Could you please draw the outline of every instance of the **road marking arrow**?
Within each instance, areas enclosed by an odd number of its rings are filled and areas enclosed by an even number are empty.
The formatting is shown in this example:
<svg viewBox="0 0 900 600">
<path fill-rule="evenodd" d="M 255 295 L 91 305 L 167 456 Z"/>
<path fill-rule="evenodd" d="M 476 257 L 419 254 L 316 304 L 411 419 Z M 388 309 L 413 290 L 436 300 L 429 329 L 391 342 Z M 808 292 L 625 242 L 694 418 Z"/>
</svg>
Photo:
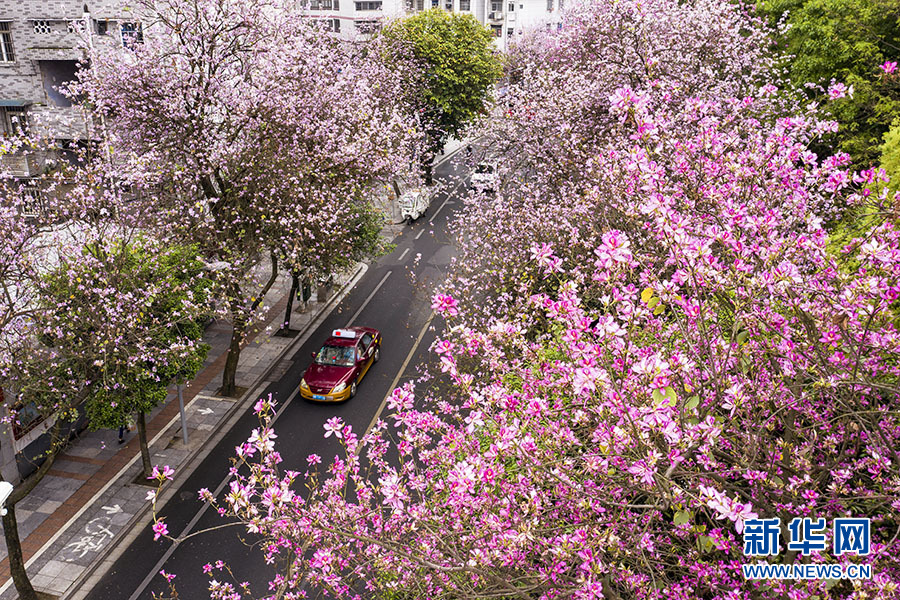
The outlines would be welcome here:
<svg viewBox="0 0 900 600">
<path fill-rule="evenodd" d="M 102 506 L 101 509 L 105 511 L 107 515 L 110 515 L 123 512 L 121 508 L 118 504 L 111 506 Z"/>
<path fill-rule="evenodd" d="M 202 409 L 198 409 L 198 412 L 203 415 L 208 415 L 213 414 L 213 410 L 209 408 L 200 408 Z"/>
</svg>

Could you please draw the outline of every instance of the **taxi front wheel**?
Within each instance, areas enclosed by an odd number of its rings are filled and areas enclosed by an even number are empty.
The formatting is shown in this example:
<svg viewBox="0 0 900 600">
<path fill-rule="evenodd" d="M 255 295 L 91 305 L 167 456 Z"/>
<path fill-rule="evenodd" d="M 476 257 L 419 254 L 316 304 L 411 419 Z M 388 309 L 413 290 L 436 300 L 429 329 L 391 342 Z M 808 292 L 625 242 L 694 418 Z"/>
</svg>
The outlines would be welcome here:
<svg viewBox="0 0 900 600">
<path fill-rule="evenodd" d="M 356 395 L 357 387 L 357 386 L 356 382 L 354 382 L 351 384 L 349 397 L 352 398 Z"/>
<path fill-rule="evenodd" d="M 373 361 L 374 362 L 378 362 L 378 361 L 380 358 L 380 348 L 376 348 L 374 352 Z"/>
</svg>

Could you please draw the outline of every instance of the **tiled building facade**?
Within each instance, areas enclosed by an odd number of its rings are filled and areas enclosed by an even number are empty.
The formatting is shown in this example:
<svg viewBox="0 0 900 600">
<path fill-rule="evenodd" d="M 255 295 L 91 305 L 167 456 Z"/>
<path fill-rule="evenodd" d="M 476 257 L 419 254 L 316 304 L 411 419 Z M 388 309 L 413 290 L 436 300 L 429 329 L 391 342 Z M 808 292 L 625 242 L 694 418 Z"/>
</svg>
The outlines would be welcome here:
<svg viewBox="0 0 900 600">
<path fill-rule="evenodd" d="M 0 135 L 11 135 L 26 125 L 41 136 L 61 140 L 78 140 L 92 137 L 91 124 L 84 117 L 81 110 L 59 91 L 60 86 L 73 79 L 83 52 L 80 47 L 89 34 L 92 44 L 121 44 L 124 34 L 127 41 L 141 34 L 139 21 L 124 2 L 112 0 L 28 0 L 3 0 L 0 4 Z M 35 175 L 34 170 L 42 168 L 38 161 L 24 161 L 9 157 L 4 166 L 22 176 Z"/>
</svg>

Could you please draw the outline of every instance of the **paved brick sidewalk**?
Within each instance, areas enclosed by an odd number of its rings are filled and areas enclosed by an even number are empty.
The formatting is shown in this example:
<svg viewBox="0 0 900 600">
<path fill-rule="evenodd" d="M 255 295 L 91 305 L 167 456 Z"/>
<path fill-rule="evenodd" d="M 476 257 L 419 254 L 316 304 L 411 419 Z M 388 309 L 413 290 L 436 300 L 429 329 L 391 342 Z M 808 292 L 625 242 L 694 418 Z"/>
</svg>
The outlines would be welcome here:
<svg viewBox="0 0 900 600">
<path fill-rule="evenodd" d="M 16 505 L 17 521 L 29 575 L 35 589 L 63 598 L 74 584 L 90 574 L 89 568 L 104 557 L 119 536 L 137 524 L 149 505 L 145 498 L 149 487 L 133 483 L 140 470 L 140 451 L 136 433 L 129 433 L 125 445 L 118 445 L 116 430 L 103 430 L 95 432 L 85 432 L 57 458 L 52 468 L 29 496 Z M 274 336 L 284 317 L 290 281 L 282 277 L 265 298 L 271 307 L 264 320 L 254 326 L 242 352 L 237 375 L 238 385 L 248 387 L 243 399 L 216 396 L 230 340 L 230 325 L 225 322 L 216 322 L 206 329 L 203 340 L 212 346 L 206 362 L 198 377 L 183 389 L 189 442 L 183 443 L 177 396 L 174 389 L 170 390 L 168 401 L 151 415 L 147 425 L 152 462 L 177 467 L 190 459 L 216 431 L 235 408 L 247 402 L 266 374 L 278 378 L 282 356 L 296 338 Z M 306 313 L 293 312 L 291 328 L 302 330 L 335 305 L 338 297 L 362 275 L 366 267 L 360 266 L 355 272 L 342 278 L 343 290 L 325 302 L 311 302 Z M 0 600 L 15 600 L 17 596 L 10 577 L 5 544 L 0 544 Z"/>
</svg>

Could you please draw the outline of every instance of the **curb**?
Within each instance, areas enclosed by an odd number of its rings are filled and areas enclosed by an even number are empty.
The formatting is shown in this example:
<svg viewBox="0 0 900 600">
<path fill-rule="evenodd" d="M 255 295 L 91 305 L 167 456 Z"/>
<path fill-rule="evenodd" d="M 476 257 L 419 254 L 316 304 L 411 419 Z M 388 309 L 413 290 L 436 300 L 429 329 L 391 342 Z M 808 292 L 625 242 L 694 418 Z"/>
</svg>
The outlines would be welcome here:
<svg viewBox="0 0 900 600">
<path fill-rule="evenodd" d="M 462 145 L 456 149 L 449 153 L 431 166 L 435 168 L 441 165 L 452 157 L 466 146 Z"/>
<path fill-rule="evenodd" d="M 231 428 L 236 413 L 241 413 L 254 401 L 261 386 L 285 357 L 295 351 L 324 317 L 330 314 L 352 287 L 356 285 L 368 269 L 368 264 L 360 263 L 353 275 L 341 288 L 303 328 L 285 348 L 275 361 L 248 387 L 248 391 L 225 412 L 219 422 L 228 424 L 209 437 L 195 450 L 183 460 L 187 468 L 181 469 L 173 482 L 158 496 L 157 505 L 162 506 L 175 495 L 178 485 L 184 481 L 198 468 L 201 461 Z M 108 562 L 107 559 L 118 550 L 121 543 L 126 540 L 129 534 L 135 535 L 142 530 L 135 526 L 147 517 L 153 505 L 146 501 L 144 506 L 132 517 L 95 559 L 68 588 L 61 596 L 59 600 L 78 600 L 85 597 L 82 588 L 88 580 L 94 578 L 101 566 Z M 160 430 L 159 436 L 170 430 L 174 423 L 181 418 L 176 416 Z M 103 492 L 99 492 L 86 506 L 92 505 Z M 127 464 L 129 469 L 134 459 Z M 99 576 L 105 575 L 105 569 Z M 65 528 L 72 524 L 67 522 Z M 35 554 L 32 559 L 40 555 Z"/>
</svg>

